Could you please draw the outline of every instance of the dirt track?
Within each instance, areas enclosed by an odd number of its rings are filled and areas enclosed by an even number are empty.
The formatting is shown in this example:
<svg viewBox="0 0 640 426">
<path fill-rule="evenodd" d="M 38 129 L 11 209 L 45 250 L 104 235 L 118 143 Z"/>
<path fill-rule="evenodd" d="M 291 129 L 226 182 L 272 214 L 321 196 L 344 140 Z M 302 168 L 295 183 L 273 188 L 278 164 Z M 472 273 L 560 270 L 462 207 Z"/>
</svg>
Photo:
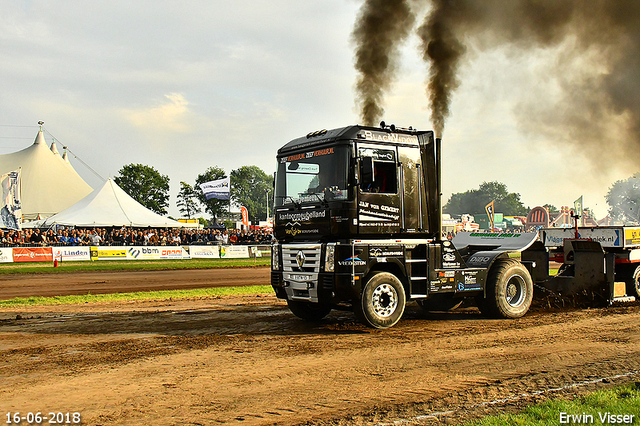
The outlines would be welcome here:
<svg viewBox="0 0 640 426">
<path fill-rule="evenodd" d="M 357 324 L 350 312 L 333 312 L 324 322 L 312 326 L 290 315 L 284 304 L 269 294 L 179 301 L 156 301 L 140 303 L 98 304 L 0 311 L 0 414 L 6 417 L 6 412 L 81 412 L 84 424 L 160 425 L 237 424 L 371 424 L 402 420 L 414 425 L 445 420 L 449 423 L 488 412 L 501 412 L 556 393 L 573 394 L 606 385 L 596 379 L 625 375 L 606 382 L 640 380 L 640 305 L 562 312 L 534 311 L 518 321 L 484 320 L 473 307 L 456 314 L 423 314 L 415 304 L 409 306 L 403 320 L 391 330 L 374 331 Z M 532 393 L 588 381 L 595 382 L 562 391 Z M 487 404 L 492 401 L 514 397 L 505 401 Z"/>
<path fill-rule="evenodd" d="M 249 268 L 179 270 L 147 271 L 101 272 L 83 272 L 70 274 L 64 273 L 59 274 L 3 275 L 0 279 L 0 299 L 9 299 L 17 297 L 42 296 L 54 296 L 84 294 L 97 294 L 125 292 L 186 289 L 227 286 L 270 285 L 269 267 Z"/>
</svg>

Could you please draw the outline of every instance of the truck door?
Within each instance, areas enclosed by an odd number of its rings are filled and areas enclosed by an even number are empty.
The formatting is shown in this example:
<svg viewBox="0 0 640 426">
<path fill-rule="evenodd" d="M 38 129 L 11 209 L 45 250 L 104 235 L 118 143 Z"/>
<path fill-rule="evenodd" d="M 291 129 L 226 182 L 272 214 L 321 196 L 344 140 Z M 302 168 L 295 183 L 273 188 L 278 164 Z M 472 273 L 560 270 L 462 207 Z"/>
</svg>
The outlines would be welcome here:
<svg viewBox="0 0 640 426">
<path fill-rule="evenodd" d="M 400 175 L 397 164 L 397 147 L 368 144 L 358 144 L 357 150 L 359 159 L 358 163 L 360 168 L 359 172 L 361 183 L 357 189 L 358 195 L 358 212 L 357 221 L 359 234 L 400 233 L 402 220 L 400 204 Z"/>
</svg>

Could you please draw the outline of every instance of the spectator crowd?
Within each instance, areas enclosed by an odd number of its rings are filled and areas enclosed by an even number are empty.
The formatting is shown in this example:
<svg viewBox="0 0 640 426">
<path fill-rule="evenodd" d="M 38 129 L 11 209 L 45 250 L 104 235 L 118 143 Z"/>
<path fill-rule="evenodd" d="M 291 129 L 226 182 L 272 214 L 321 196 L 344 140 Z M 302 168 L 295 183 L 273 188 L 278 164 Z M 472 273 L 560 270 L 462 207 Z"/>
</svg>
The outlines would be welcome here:
<svg viewBox="0 0 640 426">
<path fill-rule="evenodd" d="M 88 246 L 109 245 L 113 246 L 126 245 L 239 245 L 260 245 L 271 244 L 273 240 L 272 229 L 266 228 L 253 230 L 235 229 L 229 230 L 207 229 L 183 229 L 169 228 L 165 229 L 151 228 L 72 228 L 58 227 L 58 229 L 39 230 L 41 229 L 0 230 L 0 244 L 5 247 L 14 246 L 40 245 L 45 246 Z"/>
</svg>

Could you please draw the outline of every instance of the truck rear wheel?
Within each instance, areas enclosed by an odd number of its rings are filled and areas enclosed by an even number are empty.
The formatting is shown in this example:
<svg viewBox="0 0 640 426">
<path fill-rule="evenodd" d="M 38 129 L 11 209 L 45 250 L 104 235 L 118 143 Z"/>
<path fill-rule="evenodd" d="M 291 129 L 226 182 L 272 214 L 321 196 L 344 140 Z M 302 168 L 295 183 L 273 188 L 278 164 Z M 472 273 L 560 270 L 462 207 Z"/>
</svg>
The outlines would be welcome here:
<svg viewBox="0 0 640 426">
<path fill-rule="evenodd" d="M 355 303 L 354 310 L 356 315 L 361 322 L 370 327 L 377 328 L 387 328 L 396 324 L 402 316 L 405 308 L 406 300 L 404 289 L 400 281 L 392 274 L 385 272 L 377 272 L 371 276 L 363 288 L 359 303 Z"/>
<path fill-rule="evenodd" d="M 326 304 L 314 303 L 301 301 L 287 300 L 287 303 L 290 310 L 294 315 L 304 320 L 312 322 L 321 320 L 329 314 L 331 310 L 331 306 Z"/>
<path fill-rule="evenodd" d="M 627 295 L 636 297 L 636 299 L 640 298 L 640 266 L 638 266 L 635 270 L 633 274 L 633 277 L 632 282 L 627 284 Z"/>
<path fill-rule="evenodd" d="M 527 269 L 518 261 L 514 259 L 499 259 L 492 267 L 487 279 L 486 298 L 481 305 L 481 311 L 488 313 L 491 316 L 499 318 L 518 318 L 524 316 L 529 309 L 532 301 L 533 293 L 533 283 L 530 275 Z"/>
</svg>

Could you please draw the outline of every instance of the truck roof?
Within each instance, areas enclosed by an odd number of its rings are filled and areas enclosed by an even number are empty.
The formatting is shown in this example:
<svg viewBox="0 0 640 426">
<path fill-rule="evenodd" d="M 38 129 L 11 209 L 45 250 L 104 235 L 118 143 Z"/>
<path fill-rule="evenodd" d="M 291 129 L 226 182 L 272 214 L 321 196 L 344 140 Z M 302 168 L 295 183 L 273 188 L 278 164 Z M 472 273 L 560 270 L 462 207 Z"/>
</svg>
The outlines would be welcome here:
<svg viewBox="0 0 640 426">
<path fill-rule="evenodd" d="M 412 145 L 418 145 L 417 135 L 433 132 L 431 131 L 418 131 L 414 129 L 408 129 L 392 127 L 375 127 L 359 125 L 352 125 L 330 130 L 323 129 L 309 133 L 305 136 L 297 138 L 291 141 L 278 150 L 278 154 L 294 150 L 321 145 L 334 141 L 339 140 L 358 139 L 358 135 L 364 130 L 377 134 L 381 133 L 403 135 L 410 136 L 402 139 L 401 143 Z"/>
</svg>

